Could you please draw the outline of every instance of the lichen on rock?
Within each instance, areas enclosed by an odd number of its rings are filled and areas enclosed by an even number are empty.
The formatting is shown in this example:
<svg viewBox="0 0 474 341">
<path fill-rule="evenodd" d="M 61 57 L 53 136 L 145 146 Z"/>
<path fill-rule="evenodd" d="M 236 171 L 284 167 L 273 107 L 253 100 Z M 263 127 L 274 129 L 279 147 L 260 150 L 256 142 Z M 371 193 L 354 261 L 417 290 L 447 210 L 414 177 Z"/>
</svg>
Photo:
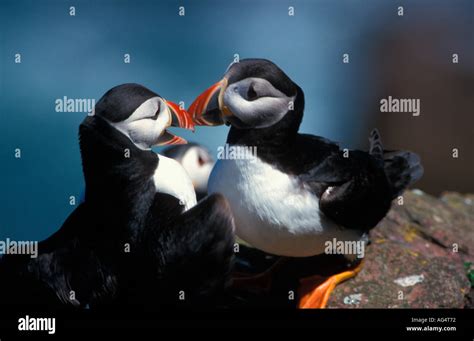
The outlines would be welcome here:
<svg viewBox="0 0 474 341">
<path fill-rule="evenodd" d="M 464 195 L 452 192 L 444 193 L 439 199 L 417 190 L 404 192 L 402 200 L 395 200 L 389 213 L 370 233 L 371 244 L 367 248 L 362 271 L 355 277 L 338 286 L 332 294 L 327 307 L 334 308 L 456 308 L 471 307 L 472 288 L 466 272 L 465 264 L 474 263 L 474 195 Z"/>
</svg>

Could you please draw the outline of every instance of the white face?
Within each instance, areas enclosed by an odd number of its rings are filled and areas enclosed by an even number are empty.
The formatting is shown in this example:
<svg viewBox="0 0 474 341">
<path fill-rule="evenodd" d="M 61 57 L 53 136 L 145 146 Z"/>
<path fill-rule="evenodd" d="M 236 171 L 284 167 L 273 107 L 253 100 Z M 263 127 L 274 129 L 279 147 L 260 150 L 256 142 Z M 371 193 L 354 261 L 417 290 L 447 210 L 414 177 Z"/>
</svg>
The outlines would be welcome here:
<svg viewBox="0 0 474 341">
<path fill-rule="evenodd" d="M 181 163 L 183 167 L 189 175 L 192 181 L 194 187 L 198 192 L 205 193 L 207 192 L 207 186 L 209 177 L 211 172 L 214 165 L 214 162 L 211 157 L 206 151 L 201 148 L 197 147 L 192 147 L 186 152 L 182 158 Z"/>
<path fill-rule="evenodd" d="M 295 96 L 289 97 L 274 87 L 271 83 L 264 79 L 260 78 L 247 78 L 229 85 L 226 89 L 223 98 L 224 105 L 228 107 L 232 113 L 246 125 L 252 128 L 265 128 L 273 125 L 282 119 L 289 110 L 291 104 L 294 100 Z"/>
<path fill-rule="evenodd" d="M 119 122 L 110 122 L 114 127 L 124 134 L 138 147 L 142 149 L 149 149 L 154 145 L 158 143 L 160 137 L 171 124 L 172 118 L 170 110 L 164 100 L 159 97 L 152 97 L 140 105 L 125 121 Z"/>
</svg>

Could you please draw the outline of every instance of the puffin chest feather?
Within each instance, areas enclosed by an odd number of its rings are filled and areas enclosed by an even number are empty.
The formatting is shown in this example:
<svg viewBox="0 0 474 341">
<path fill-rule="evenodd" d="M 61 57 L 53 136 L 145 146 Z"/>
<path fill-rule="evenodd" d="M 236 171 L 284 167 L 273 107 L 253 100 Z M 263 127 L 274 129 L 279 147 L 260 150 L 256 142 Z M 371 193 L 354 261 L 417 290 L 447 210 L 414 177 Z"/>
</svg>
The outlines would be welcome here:
<svg viewBox="0 0 474 341">
<path fill-rule="evenodd" d="M 271 225 L 275 228 L 296 234 L 310 231 L 314 233 L 320 232 L 324 229 L 321 225 L 318 198 L 306 189 L 304 185 L 297 178 L 283 172 L 257 158 L 246 160 L 219 160 L 212 173 L 209 183 L 209 192 L 220 192 L 227 196 L 235 210 L 234 214 L 241 220 L 248 221 L 248 220 Z"/>
</svg>

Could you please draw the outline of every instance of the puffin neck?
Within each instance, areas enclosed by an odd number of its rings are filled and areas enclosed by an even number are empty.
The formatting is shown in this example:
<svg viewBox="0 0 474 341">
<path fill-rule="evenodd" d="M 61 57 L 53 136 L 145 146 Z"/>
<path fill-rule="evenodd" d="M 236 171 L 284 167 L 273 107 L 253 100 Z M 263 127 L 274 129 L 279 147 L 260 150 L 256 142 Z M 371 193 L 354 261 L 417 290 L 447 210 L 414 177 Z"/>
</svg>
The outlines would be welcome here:
<svg viewBox="0 0 474 341">
<path fill-rule="evenodd" d="M 134 198 L 129 195 L 140 196 L 141 187 L 146 185 L 150 180 L 158 164 L 158 156 L 153 152 L 140 149 L 125 136 L 103 119 L 97 116 L 87 117 L 81 125 L 79 131 L 80 147 L 84 174 L 86 185 L 86 200 L 94 198 L 102 200 L 106 199 L 110 201 L 122 199 L 122 193 L 128 193 L 127 201 Z M 104 194 L 108 198 L 103 198 Z"/>
<path fill-rule="evenodd" d="M 293 143 L 298 133 L 299 126 L 302 118 L 302 112 L 296 111 L 287 113 L 278 123 L 266 128 L 252 129 L 240 129 L 232 126 L 227 137 L 227 143 L 231 145 L 239 145 L 252 147 L 256 147 L 259 158 L 264 159 L 272 159 L 284 156 L 291 152 Z"/>
</svg>

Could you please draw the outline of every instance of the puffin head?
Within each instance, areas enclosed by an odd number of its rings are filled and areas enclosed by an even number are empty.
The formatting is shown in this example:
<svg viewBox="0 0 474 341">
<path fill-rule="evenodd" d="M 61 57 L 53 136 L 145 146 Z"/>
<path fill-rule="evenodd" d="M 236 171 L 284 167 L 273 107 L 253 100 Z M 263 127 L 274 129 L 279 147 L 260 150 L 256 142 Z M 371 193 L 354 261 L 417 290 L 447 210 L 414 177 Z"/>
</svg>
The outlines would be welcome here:
<svg viewBox="0 0 474 341">
<path fill-rule="evenodd" d="M 129 83 L 114 87 L 105 93 L 95 106 L 93 115 L 102 118 L 119 131 L 130 139 L 138 148 L 146 150 L 154 146 L 173 144 L 185 144 L 186 140 L 178 136 L 172 134 L 166 130 L 169 126 L 174 126 L 194 130 L 194 125 L 191 116 L 184 110 L 174 103 L 166 100 L 152 91 L 141 85 Z"/>
<path fill-rule="evenodd" d="M 275 125 L 284 119 L 295 121 L 299 127 L 304 106 L 304 95 L 301 89 L 277 66 L 273 62 L 263 59 L 245 59 L 230 65 L 222 79 L 202 93 L 191 105 L 187 111 L 193 116 L 195 124 L 212 126 L 224 124 L 229 124 L 238 129 L 254 129 L 267 128 Z"/>
</svg>

